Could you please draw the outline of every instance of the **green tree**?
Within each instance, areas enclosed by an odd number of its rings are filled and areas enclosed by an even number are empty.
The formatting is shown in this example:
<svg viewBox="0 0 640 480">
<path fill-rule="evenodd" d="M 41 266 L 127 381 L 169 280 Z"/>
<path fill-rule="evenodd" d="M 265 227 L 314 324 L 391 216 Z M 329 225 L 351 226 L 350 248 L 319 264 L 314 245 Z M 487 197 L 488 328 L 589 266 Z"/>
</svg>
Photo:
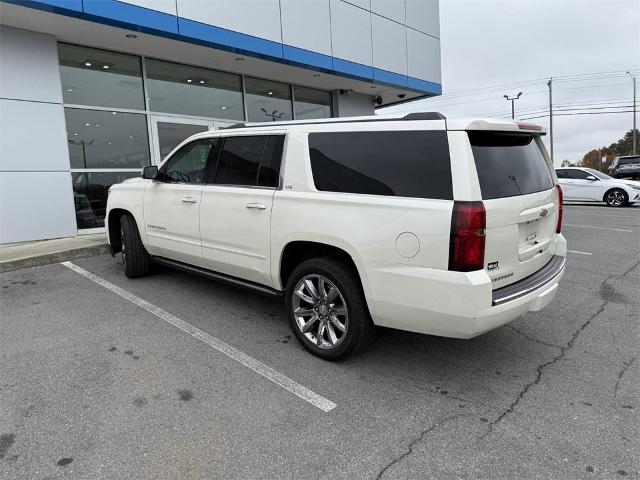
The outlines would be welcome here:
<svg viewBox="0 0 640 480">
<path fill-rule="evenodd" d="M 561 163 L 561 167 L 575 167 L 576 165 L 576 164 L 571 162 L 567 159 L 564 159 Z"/>
<path fill-rule="evenodd" d="M 592 168 L 606 172 L 616 156 L 629 155 L 632 153 L 632 148 L 633 132 L 631 128 L 624 136 L 607 147 L 604 146 L 599 149 L 594 149 L 586 153 L 583 158 L 579 163 L 580 166 L 585 167 Z M 640 131 L 636 129 L 637 148 L 640 148 Z M 606 157 L 606 161 L 601 163 L 601 157 Z"/>
</svg>

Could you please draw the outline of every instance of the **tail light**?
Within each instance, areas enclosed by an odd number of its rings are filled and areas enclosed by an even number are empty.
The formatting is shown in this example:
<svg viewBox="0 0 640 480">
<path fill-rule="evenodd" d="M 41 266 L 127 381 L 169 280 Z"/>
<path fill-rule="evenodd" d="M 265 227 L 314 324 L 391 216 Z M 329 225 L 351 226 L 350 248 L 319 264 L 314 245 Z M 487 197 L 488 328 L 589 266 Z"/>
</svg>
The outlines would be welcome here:
<svg viewBox="0 0 640 480">
<path fill-rule="evenodd" d="M 558 194 L 558 215 L 556 229 L 556 233 L 561 233 L 561 229 L 563 213 L 563 193 L 561 188 L 560 185 L 556 185 L 556 187 Z"/>
<path fill-rule="evenodd" d="M 450 238 L 449 270 L 464 272 L 483 269 L 484 265 L 486 222 L 486 212 L 482 202 L 461 202 L 455 201 L 453 209 Z"/>
</svg>

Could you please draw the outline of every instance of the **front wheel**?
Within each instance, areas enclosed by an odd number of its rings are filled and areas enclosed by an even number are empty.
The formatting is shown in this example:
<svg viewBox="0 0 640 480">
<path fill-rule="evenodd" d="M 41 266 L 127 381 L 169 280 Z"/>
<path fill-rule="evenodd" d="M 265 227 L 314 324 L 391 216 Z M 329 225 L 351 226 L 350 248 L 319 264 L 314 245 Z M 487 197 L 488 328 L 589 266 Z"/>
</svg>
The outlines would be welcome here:
<svg viewBox="0 0 640 480">
<path fill-rule="evenodd" d="M 621 207 L 626 205 L 628 201 L 627 195 L 625 191 L 621 189 L 612 189 L 605 194 L 604 200 L 607 205 L 611 207 Z"/>
<path fill-rule="evenodd" d="M 300 343 L 309 351 L 317 356 L 327 360 L 338 360 L 344 358 L 364 345 L 370 337 L 374 327 L 369 317 L 363 292 L 355 272 L 341 261 L 328 257 L 323 257 L 305 261 L 294 270 L 288 279 L 286 291 L 286 308 L 291 329 Z"/>
<path fill-rule="evenodd" d="M 136 278 L 148 275 L 151 269 L 151 258 L 142 243 L 136 222 L 131 215 L 125 214 L 120 218 L 121 230 L 121 250 L 123 265 L 123 269 L 126 276 L 130 278 Z"/>
</svg>

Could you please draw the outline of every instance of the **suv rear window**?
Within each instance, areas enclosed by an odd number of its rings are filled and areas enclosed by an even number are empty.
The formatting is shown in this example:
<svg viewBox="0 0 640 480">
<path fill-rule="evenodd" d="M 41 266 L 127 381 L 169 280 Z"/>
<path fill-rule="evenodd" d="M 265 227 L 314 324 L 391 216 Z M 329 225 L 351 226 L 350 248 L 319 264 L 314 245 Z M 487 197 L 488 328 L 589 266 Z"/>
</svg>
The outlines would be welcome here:
<svg viewBox="0 0 640 480">
<path fill-rule="evenodd" d="M 619 158 L 618 165 L 619 165 L 640 164 L 640 156 L 636 157 L 633 157 Z"/>
<path fill-rule="evenodd" d="M 468 133 L 474 157 L 483 199 L 492 199 L 524 195 L 554 188 L 550 168 L 543 154 L 541 140 L 536 136 L 498 132 L 470 131 Z"/>
<path fill-rule="evenodd" d="M 443 131 L 370 131 L 368 132 L 347 132 L 313 133 L 309 134 L 309 148 L 314 182 L 317 189 L 323 191 L 436 199 L 453 199 L 451 172 L 447 134 Z"/>
</svg>

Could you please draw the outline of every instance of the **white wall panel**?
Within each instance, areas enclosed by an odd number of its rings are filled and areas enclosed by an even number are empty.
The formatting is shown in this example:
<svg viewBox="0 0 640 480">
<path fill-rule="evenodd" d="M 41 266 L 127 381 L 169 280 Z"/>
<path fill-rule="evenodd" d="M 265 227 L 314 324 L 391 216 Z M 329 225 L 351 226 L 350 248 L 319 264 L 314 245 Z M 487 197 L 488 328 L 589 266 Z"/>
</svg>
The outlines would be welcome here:
<svg viewBox="0 0 640 480">
<path fill-rule="evenodd" d="M 438 38 L 440 38 L 439 19 L 439 0 L 406 0 L 406 25 Z"/>
<path fill-rule="evenodd" d="M 405 0 L 371 0 L 371 11 L 385 17 L 404 24 L 405 22 Z"/>
<path fill-rule="evenodd" d="M 282 42 L 279 0 L 177 0 L 178 13 L 181 17 L 197 21 L 205 24 L 212 25 L 276 42 Z"/>
<path fill-rule="evenodd" d="M 281 10 L 283 43 L 327 55 L 331 55 L 330 0 L 281 0 Z"/>
<path fill-rule="evenodd" d="M 331 0 L 331 24 L 332 34 L 333 56 L 342 59 L 370 66 L 372 65 L 371 20 L 371 13 L 340 0 Z"/>
<path fill-rule="evenodd" d="M 59 104 L 7 100 L 1 99 L 0 104 L 0 171 L 38 171 L 69 170 L 69 158 L 66 140 L 66 131 L 63 107 Z"/>
<path fill-rule="evenodd" d="M 406 27 L 390 20 L 372 14 L 373 63 L 374 67 L 405 75 L 407 75 L 407 56 Z"/>
<path fill-rule="evenodd" d="M 74 204 L 70 172 L 0 172 L 0 243 L 6 243 L 49 238 L 56 238 L 76 235 L 76 226 Z"/>
<path fill-rule="evenodd" d="M 371 0 L 343 0 L 345 1 L 352 4 L 364 9 L 369 10 L 370 10 L 371 4 Z"/>
<path fill-rule="evenodd" d="M 408 63 L 408 75 L 417 78 L 441 84 L 440 57 L 440 41 L 432 37 L 408 28 L 407 33 Z"/>
<path fill-rule="evenodd" d="M 124 3 L 127 3 L 146 8 L 154 10 L 173 15 L 176 15 L 176 0 L 120 0 Z"/>
<path fill-rule="evenodd" d="M 56 39 L 52 36 L 4 26 L 0 26 L 0 97 L 7 98 L 61 103 L 62 99 L 58 62 Z"/>
</svg>

